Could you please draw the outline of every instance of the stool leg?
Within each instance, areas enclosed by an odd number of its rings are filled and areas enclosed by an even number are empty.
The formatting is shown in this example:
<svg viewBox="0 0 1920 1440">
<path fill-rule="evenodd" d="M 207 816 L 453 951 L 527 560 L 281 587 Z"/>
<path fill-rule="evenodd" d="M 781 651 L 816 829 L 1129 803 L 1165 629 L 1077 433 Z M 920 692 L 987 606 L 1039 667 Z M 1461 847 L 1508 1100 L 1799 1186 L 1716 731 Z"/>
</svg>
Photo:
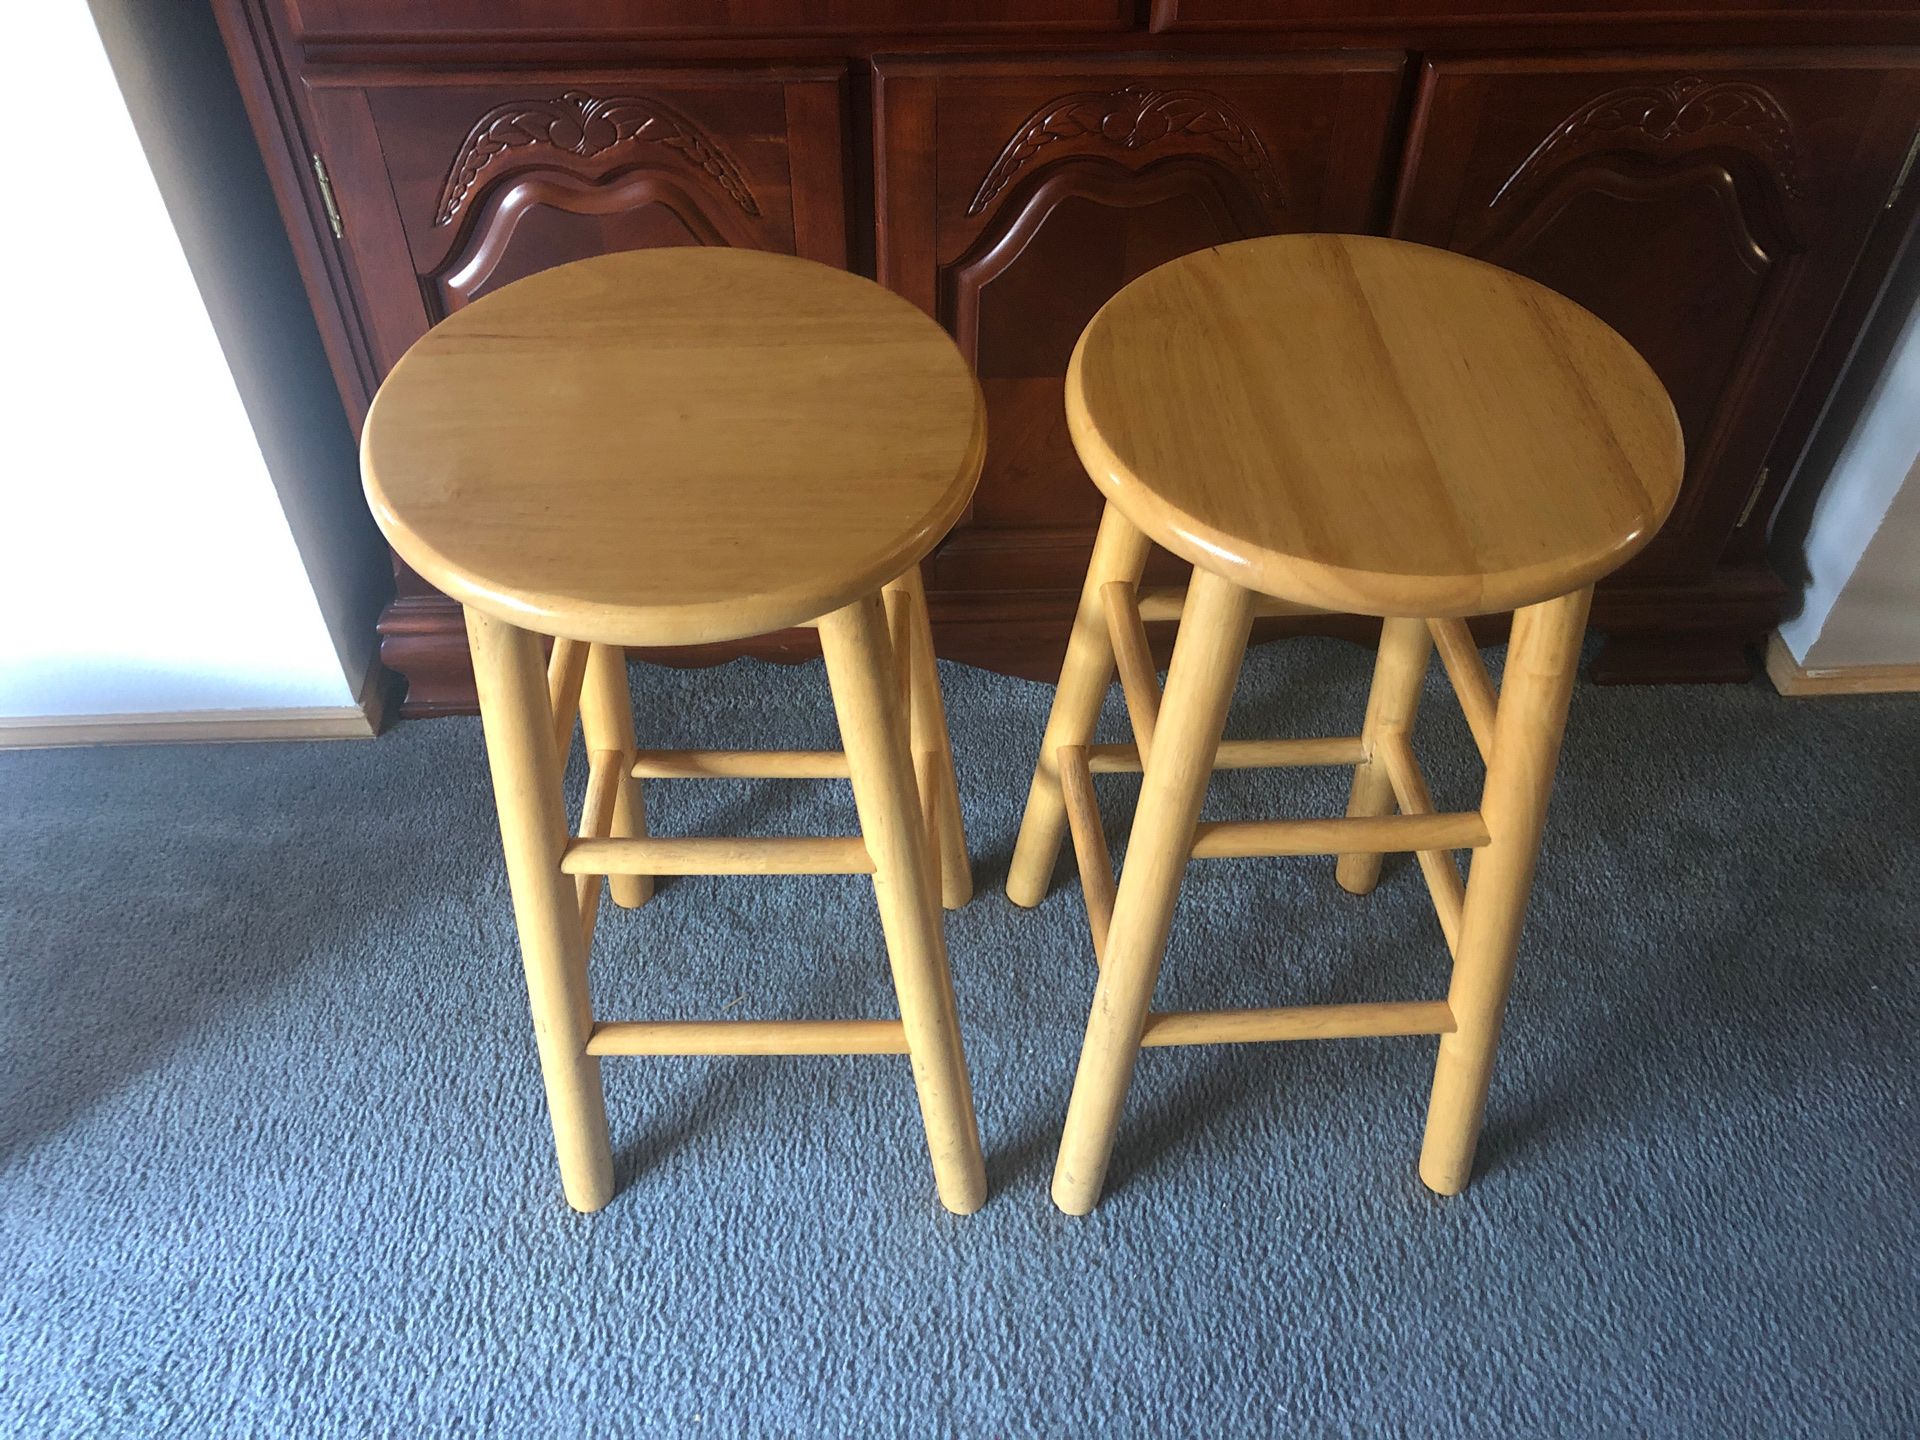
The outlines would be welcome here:
<svg viewBox="0 0 1920 1440">
<path fill-rule="evenodd" d="M 1059 854 L 1065 825 L 1065 810 L 1056 755 L 1062 747 L 1088 744 L 1114 673 L 1113 651 L 1101 594 L 1103 586 L 1117 580 L 1137 585 L 1147 558 L 1150 542 L 1110 503 L 1103 513 L 1071 632 L 1008 875 L 1007 894 L 1014 903 L 1031 908 L 1046 896 Z"/>
<path fill-rule="evenodd" d="M 820 620 L 819 631 L 864 840 L 874 865 L 873 881 L 938 1191 L 947 1210 L 969 1215 L 985 1201 L 985 1175 L 943 933 L 943 920 L 927 866 L 927 837 L 912 765 L 907 724 L 901 714 L 888 634 L 880 597 L 874 594 Z"/>
<path fill-rule="evenodd" d="M 533 1021 L 566 1199 L 574 1209 L 591 1213 L 605 1206 L 613 1191 L 611 1155 L 598 1060 L 585 1053 L 592 1021 L 580 913 L 573 879 L 559 869 L 567 831 L 551 708 L 537 636 L 469 608 L 465 615 Z"/>
<path fill-rule="evenodd" d="M 1420 1168 L 1421 1180 L 1441 1195 L 1459 1194 L 1469 1180 L 1560 747 L 1591 594 L 1589 589 L 1519 610 L 1514 617 L 1481 809 L 1491 842 L 1473 852 L 1448 1002 L 1457 1028 L 1441 1037 Z"/>
<path fill-rule="evenodd" d="M 1383 623 L 1363 729 L 1363 744 L 1368 757 L 1355 768 L 1347 813 L 1348 817 L 1374 817 L 1391 814 L 1395 804 L 1386 765 L 1373 757 L 1380 737 L 1412 730 L 1433 643 L 1424 619 L 1388 618 Z M 1364 896 L 1377 886 L 1384 856 L 1378 852 L 1341 854 L 1336 864 L 1336 880 L 1348 892 Z"/>
<path fill-rule="evenodd" d="M 1188 594 L 1119 885 L 1052 1186 L 1054 1203 L 1069 1214 L 1087 1214 L 1098 1201 L 1170 929 L 1177 896 L 1251 624 L 1251 593 L 1224 578 L 1196 568 Z"/>
<path fill-rule="evenodd" d="M 921 797 L 938 838 L 938 857 L 943 905 L 949 909 L 961 909 L 972 899 L 973 887 L 949 732 L 940 688 L 922 576 L 917 565 L 886 587 L 904 596 L 912 632 L 910 660 L 910 741 L 918 773 L 931 774 L 933 794 Z"/>
<path fill-rule="evenodd" d="M 625 773 L 616 796 L 610 836 L 617 838 L 640 838 L 647 834 L 642 783 L 631 775 L 636 742 L 626 660 L 623 647 L 595 644 L 590 647 L 581 700 L 581 719 L 587 751 L 619 751 Z M 606 878 L 613 902 L 625 908 L 636 908 L 651 898 L 655 884 L 650 876 L 615 875 Z"/>
</svg>

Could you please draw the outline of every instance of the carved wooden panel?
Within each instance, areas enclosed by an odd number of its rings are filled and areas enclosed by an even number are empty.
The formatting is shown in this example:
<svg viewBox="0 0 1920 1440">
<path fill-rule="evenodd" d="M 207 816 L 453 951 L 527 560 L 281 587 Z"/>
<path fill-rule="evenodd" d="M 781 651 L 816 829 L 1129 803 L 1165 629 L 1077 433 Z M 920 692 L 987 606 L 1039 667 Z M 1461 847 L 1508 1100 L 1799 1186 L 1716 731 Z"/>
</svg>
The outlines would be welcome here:
<svg viewBox="0 0 1920 1440">
<path fill-rule="evenodd" d="M 385 227 L 385 269 L 402 253 L 409 274 L 370 285 L 376 306 L 392 312 L 418 296 L 412 316 L 385 321 L 384 364 L 427 324 L 492 289 L 555 264 L 617 250 L 688 244 L 732 245 L 800 253 L 837 265 L 846 263 L 841 74 L 828 70 L 683 70 L 453 75 L 428 79 L 351 76 L 315 84 L 316 107 L 333 133 L 334 179 L 350 222 L 365 233 Z M 357 153 L 378 157 L 378 169 L 354 161 Z"/>
<path fill-rule="evenodd" d="M 1648 60 L 1435 62 L 1424 76 L 1394 233 L 1477 255 L 1540 280 L 1594 310 L 1636 345 L 1670 387 L 1689 447 L 1688 481 L 1672 521 L 1637 566 L 1648 572 L 1704 572 L 1720 562 L 1735 531 L 1760 511 L 1758 486 L 1779 426 L 1895 172 L 1915 111 L 1914 71 L 1883 68 L 1873 57 L 1823 57 L 1753 66 L 1710 56 L 1684 56 L 1650 67 Z"/>
<path fill-rule="evenodd" d="M 1362 55 L 1225 61 L 1166 59 L 1067 63 L 883 61 L 876 64 L 882 279 L 941 318 L 976 368 L 989 406 L 989 456 L 973 509 L 930 566 L 930 586 L 950 599 L 999 591 L 1077 591 L 1100 502 L 1071 449 L 1063 415 L 1063 376 L 1074 342 L 1096 309 L 1128 281 L 1159 264 L 1206 245 L 1290 229 L 1364 230 L 1377 223 L 1383 151 L 1400 70 L 1398 58 Z"/>
</svg>

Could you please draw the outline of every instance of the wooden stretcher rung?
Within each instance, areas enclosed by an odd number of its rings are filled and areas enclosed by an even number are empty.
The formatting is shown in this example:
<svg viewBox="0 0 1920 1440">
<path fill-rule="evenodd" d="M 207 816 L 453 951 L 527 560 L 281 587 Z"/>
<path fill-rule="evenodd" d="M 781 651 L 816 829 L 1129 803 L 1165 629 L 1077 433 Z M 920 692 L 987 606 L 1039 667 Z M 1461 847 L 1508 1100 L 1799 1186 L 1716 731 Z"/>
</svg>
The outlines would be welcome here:
<svg viewBox="0 0 1920 1440">
<path fill-rule="evenodd" d="M 1393 732 L 1379 737 L 1375 752 L 1384 765 L 1398 808 L 1406 815 L 1434 815 L 1430 790 L 1405 732 Z M 1464 884 L 1452 852 L 1444 848 L 1415 852 L 1450 953 L 1455 953 L 1464 905 Z"/>
<path fill-rule="evenodd" d="M 1497 695 L 1479 650 L 1465 621 L 1457 618 L 1439 619 L 1428 620 L 1428 625 L 1483 762 L 1491 760 L 1497 705 Z"/>
<path fill-rule="evenodd" d="M 863 840 L 857 837 L 671 837 L 574 839 L 565 847 L 560 868 L 565 873 L 577 875 L 650 875 L 872 874 L 874 867 Z"/>
<path fill-rule="evenodd" d="M 589 776 L 580 820 L 579 835 L 584 838 L 601 838 L 610 835 L 620 786 L 624 780 L 624 756 L 618 751 L 596 751 L 589 754 Z M 576 891 L 584 939 L 590 948 L 595 928 L 603 882 L 600 874 L 581 874 L 576 876 Z"/>
<path fill-rule="evenodd" d="M 595 1023 L 587 1040 L 587 1054 L 598 1056 L 906 1054 L 909 1050 L 901 1020 L 735 1020 L 731 1021 L 616 1021 Z"/>
<path fill-rule="evenodd" d="M 1178 621 L 1184 608 L 1186 593 L 1182 587 L 1138 590 L 1136 603 L 1141 619 L 1146 622 L 1163 622 Z M 1252 601 L 1252 613 L 1257 618 L 1321 614 L 1330 612 L 1273 597 L 1255 594 Z"/>
<path fill-rule="evenodd" d="M 1114 581 L 1101 586 L 1101 598 L 1119 677 L 1139 753 L 1144 757 L 1150 755 L 1162 694 L 1147 635 L 1135 599 L 1135 586 L 1125 581 Z"/>
<path fill-rule="evenodd" d="M 1415 1001 L 1336 1004 L 1298 1007 L 1152 1013 L 1148 1017 L 1140 1043 L 1146 1047 L 1345 1038 L 1392 1037 L 1452 1033 L 1457 1026 L 1446 1001 Z"/>
<path fill-rule="evenodd" d="M 1366 758 L 1361 736 L 1276 739 L 1223 740 L 1217 749 L 1214 770 L 1354 765 Z M 1133 744 L 1096 744 L 1085 747 L 1090 771 L 1094 774 L 1142 772 L 1140 750 Z"/>
<path fill-rule="evenodd" d="M 588 642 L 564 638 L 555 638 L 548 666 L 549 705 L 553 713 L 555 743 L 564 769 L 578 715 L 589 650 Z"/>
<path fill-rule="evenodd" d="M 708 778 L 803 779 L 847 778 L 851 772 L 844 751 L 810 750 L 682 750 L 638 750 L 631 773 L 637 778 L 652 779 Z"/>
<path fill-rule="evenodd" d="M 1091 781 L 1087 747 L 1069 745 L 1056 753 L 1069 830 L 1079 873 L 1096 962 L 1102 961 L 1117 889 L 1112 862 Z"/>
<path fill-rule="evenodd" d="M 1490 837 L 1478 812 L 1450 812 L 1438 814 L 1252 821 L 1204 822 L 1196 827 L 1192 858 L 1230 858 L 1375 852 L 1384 853 L 1486 846 Z"/>
</svg>

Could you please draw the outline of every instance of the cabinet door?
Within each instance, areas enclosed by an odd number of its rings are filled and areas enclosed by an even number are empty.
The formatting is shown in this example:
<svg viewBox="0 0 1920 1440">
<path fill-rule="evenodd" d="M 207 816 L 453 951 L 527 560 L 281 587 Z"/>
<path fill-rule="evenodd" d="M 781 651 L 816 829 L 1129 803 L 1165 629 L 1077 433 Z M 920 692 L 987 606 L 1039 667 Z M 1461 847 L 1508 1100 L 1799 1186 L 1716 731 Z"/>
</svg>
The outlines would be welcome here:
<svg viewBox="0 0 1920 1440">
<path fill-rule="evenodd" d="M 1768 456 L 1793 442 L 1778 432 L 1862 246 L 1898 175 L 1920 108 L 1919 69 L 1869 54 L 1805 52 L 1791 56 L 1653 56 L 1432 62 L 1425 69 L 1393 229 L 1400 236 L 1473 254 L 1540 280 L 1606 319 L 1644 354 L 1671 391 L 1688 445 L 1688 477 L 1673 518 L 1634 568 L 1640 574 L 1698 575 L 1722 561 L 1740 527 L 1764 528 Z"/>
<path fill-rule="evenodd" d="M 1064 420 L 1063 377 L 1073 345 L 1096 309 L 1127 281 L 1168 260 L 1206 246 L 1265 233 L 1305 230 L 1364 230 L 1376 224 L 1384 150 L 1401 72 L 1400 57 L 1356 54 L 1221 61 L 1201 59 L 878 60 L 876 152 L 880 278 L 945 323 L 980 376 L 989 411 L 988 458 L 972 510 L 929 566 L 929 586 L 937 594 L 989 602 L 997 592 L 1078 591 L 1100 502 L 1071 448 Z M 1028 599 L 1018 608 L 1057 630 L 1063 610 Z M 1018 669 L 1019 659 L 986 643 L 983 658 Z"/>
<path fill-rule="evenodd" d="M 683 70 L 386 76 L 361 72 L 309 76 L 309 98 L 341 217 L 343 238 L 378 367 L 383 372 L 431 323 L 490 290 L 553 265 L 601 253 L 667 245 L 734 245 L 795 253 L 840 266 L 846 262 L 842 73 L 836 69 Z"/>
</svg>

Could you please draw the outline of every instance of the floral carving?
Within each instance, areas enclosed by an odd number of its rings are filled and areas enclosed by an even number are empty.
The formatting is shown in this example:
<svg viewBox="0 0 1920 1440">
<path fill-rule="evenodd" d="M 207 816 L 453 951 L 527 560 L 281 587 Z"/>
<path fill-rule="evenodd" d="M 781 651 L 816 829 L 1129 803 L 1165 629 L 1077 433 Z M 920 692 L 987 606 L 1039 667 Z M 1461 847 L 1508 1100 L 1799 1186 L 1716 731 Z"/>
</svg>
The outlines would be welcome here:
<svg viewBox="0 0 1920 1440">
<path fill-rule="evenodd" d="M 1258 136 L 1223 97 L 1199 90 L 1162 90 L 1132 83 L 1112 92 L 1078 92 L 1057 98 L 1033 113 L 1010 141 L 984 179 L 966 213 L 979 215 L 1036 153 L 1049 146 L 1065 142 L 1091 141 L 1137 151 L 1175 137 L 1194 138 L 1223 151 L 1247 173 L 1263 203 L 1284 209 L 1285 203 L 1274 165 Z"/>
<path fill-rule="evenodd" d="M 1563 160 L 1618 141 L 1692 149 L 1723 144 L 1758 151 L 1787 194 L 1797 198 L 1802 194 L 1793 124 L 1776 98 L 1757 84 L 1735 81 L 1710 82 L 1699 77 L 1683 77 L 1670 83 L 1626 86 L 1604 94 L 1573 113 L 1532 151 L 1495 194 L 1488 207 L 1496 207 L 1510 192 L 1531 183 Z"/>
<path fill-rule="evenodd" d="M 702 171 L 751 217 L 761 212 L 737 167 L 686 116 L 660 100 L 643 97 L 598 98 L 581 91 L 569 91 L 554 99 L 512 102 L 495 107 L 480 118 L 461 147 L 445 183 L 435 213 L 435 225 L 449 224 L 471 197 L 483 173 L 506 151 L 539 147 L 590 158 L 617 146 L 658 144 L 674 152 Z"/>
</svg>

